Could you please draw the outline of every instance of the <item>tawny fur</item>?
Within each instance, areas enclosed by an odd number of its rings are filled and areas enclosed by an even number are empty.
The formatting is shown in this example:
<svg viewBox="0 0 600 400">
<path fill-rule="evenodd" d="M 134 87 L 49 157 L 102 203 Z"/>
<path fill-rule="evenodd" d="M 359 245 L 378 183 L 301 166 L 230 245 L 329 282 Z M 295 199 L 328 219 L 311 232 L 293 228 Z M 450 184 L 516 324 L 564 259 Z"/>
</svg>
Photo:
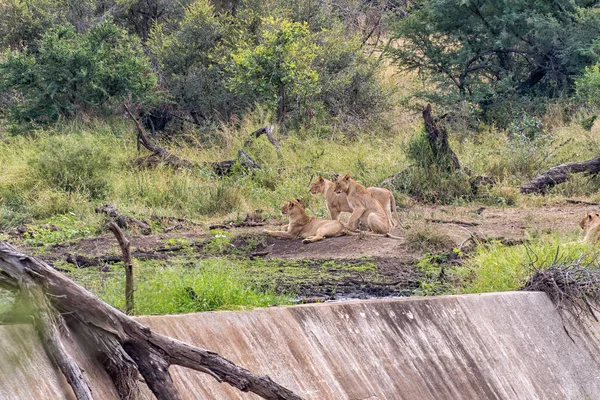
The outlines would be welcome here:
<svg viewBox="0 0 600 400">
<path fill-rule="evenodd" d="M 584 237 L 584 241 L 591 244 L 598 244 L 600 241 L 600 213 L 588 213 L 582 220 L 579 225 L 583 229 L 585 233 Z"/>
<path fill-rule="evenodd" d="M 338 178 L 335 184 L 334 193 L 346 193 L 348 203 L 353 210 L 347 225 L 348 230 L 353 231 L 357 230 L 359 222 L 366 225 L 372 232 L 380 234 L 389 234 L 392 228 L 389 219 L 380 202 L 363 186 L 351 178 L 349 174 Z"/>
<path fill-rule="evenodd" d="M 327 209 L 332 220 L 339 220 L 340 212 L 347 212 L 351 213 L 353 211 L 349 204 L 345 193 L 334 193 L 335 183 L 320 176 L 310 185 L 310 192 L 314 195 L 321 193 L 325 197 Z M 401 223 L 396 210 L 396 203 L 392 192 L 385 188 L 373 187 L 365 188 L 382 206 L 387 215 L 390 226 L 395 226 Z"/>
<path fill-rule="evenodd" d="M 329 220 L 312 217 L 307 214 L 300 202 L 296 199 L 285 203 L 281 208 L 281 213 L 289 215 L 289 223 L 285 231 L 275 231 L 265 230 L 264 232 L 272 236 L 291 239 L 304 238 L 303 243 L 309 243 L 319 241 L 328 237 L 339 236 L 345 234 L 345 228 L 343 224 L 336 220 Z"/>
</svg>

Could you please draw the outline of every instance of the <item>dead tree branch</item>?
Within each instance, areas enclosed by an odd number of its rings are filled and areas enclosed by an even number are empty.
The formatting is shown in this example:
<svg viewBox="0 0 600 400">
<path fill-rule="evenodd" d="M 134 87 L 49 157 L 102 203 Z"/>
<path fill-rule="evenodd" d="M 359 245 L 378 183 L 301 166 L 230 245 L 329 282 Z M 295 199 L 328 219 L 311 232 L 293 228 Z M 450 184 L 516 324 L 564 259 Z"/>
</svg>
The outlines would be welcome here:
<svg viewBox="0 0 600 400">
<path fill-rule="evenodd" d="M 15 287 L 28 292 L 37 291 L 48 305 L 48 311 L 54 315 L 61 314 L 72 334 L 80 336 L 102 363 L 111 377 L 122 398 L 130 398 L 137 385 L 135 379 L 138 371 L 158 399 L 175 399 L 179 398 L 168 371 L 169 365 L 177 365 L 203 372 L 244 392 L 250 391 L 266 399 L 300 399 L 300 397 L 284 387 L 274 382 L 267 376 L 260 377 L 236 365 L 211 351 L 190 345 L 155 332 L 102 301 L 86 290 L 38 259 L 22 254 L 6 242 L 0 242 L 0 285 L 4 287 Z M 77 386 L 83 384 L 71 379 L 70 383 L 79 399 L 90 399 Z M 72 374 L 68 371 L 62 371 L 68 379 Z"/>
<path fill-rule="evenodd" d="M 278 141 L 273 134 L 274 128 L 272 125 L 268 125 L 253 132 L 248 135 L 243 144 L 243 148 L 247 147 L 254 139 L 259 138 L 262 134 L 266 135 L 268 139 L 275 148 L 279 158 L 283 158 L 281 146 Z"/>
<path fill-rule="evenodd" d="M 167 165 L 177 168 L 188 168 L 194 165 L 190 161 L 180 158 L 167 151 L 167 150 L 151 142 L 148 138 L 143 127 L 130 110 L 127 104 L 123 104 L 124 109 L 135 124 L 138 132 L 137 138 L 138 152 L 141 144 L 148 150 L 152 152 L 152 154 L 146 157 L 138 158 L 136 161 L 139 166 L 151 167 L 161 163 Z"/>
<path fill-rule="evenodd" d="M 125 314 L 132 315 L 134 311 L 134 288 L 133 265 L 130 248 L 130 243 L 121 230 L 115 222 L 111 222 L 108 227 L 116 238 L 120 246 L 122 252 L 125 271 L 125 297 L 126 299 Z"/>
<path fill-rule="evenodd" d="M 128 229 L 135 225 L 143 235 L 147 235 L 151 234 L 151 227 L 147 222 L 138 220 L 132 217 L 127 216 L 118 212 L 116 206 L 113 204 L 109 203 L 95 209 L 95 212 L 105 214 L 109 220 L 114 221 L 120 228 L 124 229 Z"/>
<path fill-rule="evenodd" d="M 221 161 L 222 162 L 212 162 L 209 164 L 215 173 L 220 176 L 230 175 L 233 172 L 235 165 L 239 163 L 240 166 L 246 170 L 261 169 L 261 166 L 242 150 L 239 150 L 237 159 Z"/>
<path fill-rule="evenodd" d="M 581 162 L 572 162 L 559 165 L 551 168 L 545 172 L 537 176 L 529 182 L 520 187 L 520 193 L 544 193 L 546 189 L 567 181 L 572 174 L 579 173 L 585 173 L 590 175 L 594 175 L 600 173 L 600 156 L 589 160 Z"/>
</svg>

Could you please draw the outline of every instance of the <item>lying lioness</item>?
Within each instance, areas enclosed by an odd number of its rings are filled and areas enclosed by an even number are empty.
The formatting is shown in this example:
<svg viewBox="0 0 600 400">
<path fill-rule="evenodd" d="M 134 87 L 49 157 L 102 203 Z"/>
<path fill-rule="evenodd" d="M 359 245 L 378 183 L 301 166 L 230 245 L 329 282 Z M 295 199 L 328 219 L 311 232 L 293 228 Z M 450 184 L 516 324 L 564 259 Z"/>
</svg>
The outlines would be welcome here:
<svg viewBox="0 0 600 400">
<path fill-rule="evenodd" d="M 312 217 L 307 214 L 300 202 L 296 199 L 285 203 L 281 208 L 281 213 L 289 215 L 289 224 L 285 231 L 275 231 L 265 230 L 264 232 L 270 235 L 277 237 L 293 239 L 298 238 L 304 238 L 303 243 L 309 243 L 319 241 L 328 237 L 339 236 L 345 234 L 345 228 L 342 223 L 336 220 L 328 220 Z"/>
<path fill-rule="evenodd" d="M 332 220 L 339 220 L 340 212 L 352 212 L 353 210 L 348 203 L 347 197 L 345 193 L 338 194 L 334 192 L 335 183 L 320 176 L 310 185 L 310 190 L 311 194 L 315 195 L 319 193 L 323 194 L 326 200 L 326 205 L 329 215 Z M 390 226 L 395 226 L 401 222 L 397 214 L 395 198 L 392 193 L 388 189 L 376 187 L 370 187 L 365 189 L 373 195 L 382 206 L 387 215 Z"/>
<path fill-rule="evenodd" d="M 579 225 L 585 232 L 584 241 L 593 244 L 597 244 L 600 240 L 600 214 L 596 213 L 588 213 L 582 220 Z"/>
<path fill-rule="evenodd" d="M 347 225 L 347 228 L 351 231 L 356 231 L 359 222 L 365 224 L 369 229 L 375 233 L 384 234 L 389 234 L 391 227 L 387 216 L 382 206 L 370 192 L 363 186 L 352 179 L 349 174 L 338 178 L 335 184 L 334 193 L 345 193 L 349 204 L 353 210 Z"/>
</svg>

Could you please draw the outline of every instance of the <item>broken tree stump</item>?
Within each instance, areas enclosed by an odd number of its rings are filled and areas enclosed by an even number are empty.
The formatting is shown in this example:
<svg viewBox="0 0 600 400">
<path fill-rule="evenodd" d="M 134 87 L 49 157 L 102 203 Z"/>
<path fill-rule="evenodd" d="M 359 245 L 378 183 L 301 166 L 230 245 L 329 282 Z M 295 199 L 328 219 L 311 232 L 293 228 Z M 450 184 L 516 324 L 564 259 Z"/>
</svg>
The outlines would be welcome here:
<svg viewBox="0 0 600 400">
<path fill-rule="evenodd" d="M 108 228 L 113 233 L 117 240 L 121 249 L 125 271 L 125 298 L 126 300 L 125 313 L 131 316 L 134 312 L 134 288 L 133 267 L 133 263 L 131 255 L 130 244 L 129 240 L 124 235 L 120 228 L 115 222 L 108 223 Z"/>
<path fill-rule="evenodd" d="M 450 171 L 455 170 L 459 170 L 463 172 L 469 177 L 469 181 L 473 194 L 477 194 L 478 190 L 481 185 L 492 185 L 496 183 L 492 177 L 478 175 L 474 176 L 472 172 L 468 168 L 461 166 L 458 157 L 449 145 L 448 134 L 445 128 L 438 126 L 433 117 L 431 111 L 431 106 L 429 103 L 423 110 L 422 114 L 428 141 L 434 157 L 435 163 L 441 168 Z M 381 182 L 381 186 L 387 186 L 392 185 L 398 179 L 408 174 L 413 166 L 409 166 Z"/>
<path fill-rule="evenodd" d="M 589 175 L 599 174 L 600 170 L 600 156 L 589 160 L 581 162 L 572 162 L 559 165 L 551 168 L 533 179 L 519 188 L 520 192 L 525 194 L 534 193 L 544 193 L 547 189 L 564 182 L 568 180 L 571 175 L 577 173 L 585 173 Z"/>
<path fill-rule="evenodd" d="M 122 399 L 130 399 L 136 396 L 139 374 L 158 399 L 180 399 L 179 394 L 169 374 L 169 366 L 175 365 L 203 372 L 244 392 L 252 392 L 266 399 L 298 400 L 302 398 L 272 380 L 267 376 L 258 376 L 215 353 L 157 333 L 104 302 L 39 259 L 22 254 L 3 240 L 0 244 L 0 287 L 22 296 L 32 298 L 33 317 L 36 329 L 41 330 L 40 337 L 50 358 L 64 374 L 78 399 L 90 399 L 89 387 L 79 367 L 61 348 L 62 344 L 56 333 L 61 320 L 69 333 L 83 340 L 89 352 L 88 356 L 96 358 L 105 368 Z"/>
</svg>

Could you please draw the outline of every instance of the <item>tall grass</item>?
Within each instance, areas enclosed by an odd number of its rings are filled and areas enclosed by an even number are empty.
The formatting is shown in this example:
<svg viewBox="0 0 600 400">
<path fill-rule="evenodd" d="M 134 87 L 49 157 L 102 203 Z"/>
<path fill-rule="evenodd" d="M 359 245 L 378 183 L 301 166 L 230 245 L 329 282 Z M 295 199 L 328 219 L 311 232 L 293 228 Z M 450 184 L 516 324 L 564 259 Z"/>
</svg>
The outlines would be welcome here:
<svg viewBox="0 0 600 400">
<path fill-rule="evenodd" d="M 275 294 L 273 289 L 263 286 L 258 288 L 244 275 L 239 262 L 225 258 L 200 260 L 191 263 L 185 260 L 172 260 L 167 264 L 163 262 L 151 262 L 137 263 L 134 269 L 135 283 L 135 314 L 139 315 L 183 313 L 205 311 L 242 309 L 274 305 L 291 304 L 288 297 Z M 108 303 L 120 309 L 124 309 L 124 275 L 116 264 L 112 273 L 103 273 L 87 270 L 75 270 L 70 274 L 74 280 L 93 292 Z"/>
<path fill-rule="evenodd" d="M 523 286 L 536 269 L 542 269 L 550 265 L 553 259 L 558 255 L 565 260 L 577 260 L 582 254 L 587 255 L 591 260 L 597 253 L 597 249 L 577 240 L 573 237 L 560 237 L 556 235 L 547 235 L 533 240 L 529 243 L 515 246 L 506 246 L 498 242 L 482 245 L 478 247 L 474 255 L 470 257 L 463 267 L 457 268 L 456 274 L 463 277 L 464 286 L 457 290 L 462 293 L 478 293 L 517 290 Z"/>
</svg>

